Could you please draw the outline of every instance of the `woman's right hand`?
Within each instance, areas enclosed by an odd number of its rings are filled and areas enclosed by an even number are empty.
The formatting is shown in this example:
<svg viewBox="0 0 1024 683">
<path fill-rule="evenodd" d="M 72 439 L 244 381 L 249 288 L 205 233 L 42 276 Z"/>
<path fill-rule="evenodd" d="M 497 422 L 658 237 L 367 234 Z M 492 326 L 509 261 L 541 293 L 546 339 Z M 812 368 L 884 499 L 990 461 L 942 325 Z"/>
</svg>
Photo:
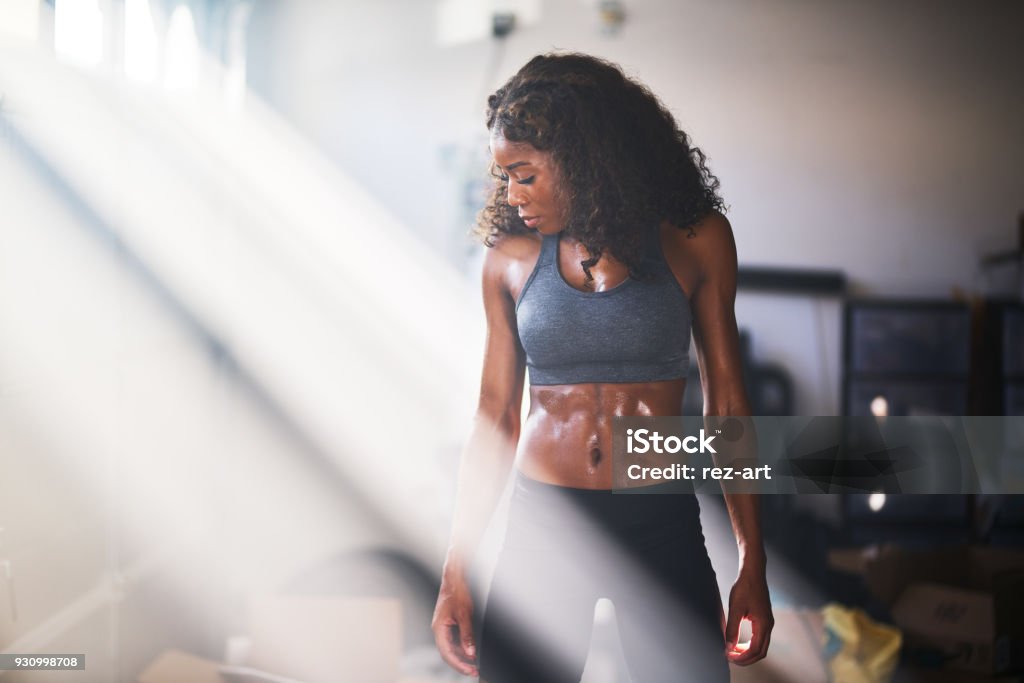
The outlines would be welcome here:
<svg viewBox="0 0 1024 683">
<path fill-rule="evenodd" d="M 475 643 L 472 628 L 473 603 L 468 584 L 464 577 L 450 577 L 443 577 L 432 621 L 432 628 L 437 646 L 443 659 L 457 671 L 465 675 L 478 676 L 478 671 Z"/>
<path fill-rule="evenodd" d="M 527 361 L 516 328 L 515 297 L 507 284 L 510 275 L 526 268 L 522 260 L 540 252 L 540 238 L 518 234 L 511 239 L 501 239 L 485 252 L 482 274 L 482 286 L 487 328 L 479 401 L 471 432 L 462 450 L 450 544 L 446 552 L 439 593 L 432 622 L 436 645 L 445 662 L 463 675 L 479 676 L 479 661 L 472 621 L 474 609 L 466 569 L 466 559 L 473 556 L 505 487 L 515 457 L 520 428 Z"/>
</svg>

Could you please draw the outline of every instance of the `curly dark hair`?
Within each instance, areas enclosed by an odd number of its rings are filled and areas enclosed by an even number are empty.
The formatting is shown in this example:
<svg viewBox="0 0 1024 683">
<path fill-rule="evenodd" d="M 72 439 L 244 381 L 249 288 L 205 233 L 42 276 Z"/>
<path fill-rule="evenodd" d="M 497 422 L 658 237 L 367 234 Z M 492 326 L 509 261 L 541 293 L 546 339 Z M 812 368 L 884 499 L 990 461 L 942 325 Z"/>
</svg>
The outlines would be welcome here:
<svg viewBox="0 0 1024 683">
<path fill-rule="evenodd" d="M 619 65 L 582 53 L 552 53 L 535 56 L 487 100 L 486 127 L 511 142 L 522 142 L 553 155 L 571 210 L 565 233 L 581 241 L 592 257 L 581 262 L 588 281 L 593 280 L 589 270 L 606 250 L 629 267 L 630 276 L 644 278 L 643 258 L 665 219 L 680 229 L 689 229 L 713 210 L 724 210 L 717 179 L 708 169 L 703 151 L 690 144 L 689 136 L 678 127 L 672 114 L 647 87 L 625 75 Z M 478 216 L 474 233 L 490 248 L 501 234 L 528 234 L 529 230 L 507 202 L 508 180 L 497 177 L 492 194 Z"/>
</svg>

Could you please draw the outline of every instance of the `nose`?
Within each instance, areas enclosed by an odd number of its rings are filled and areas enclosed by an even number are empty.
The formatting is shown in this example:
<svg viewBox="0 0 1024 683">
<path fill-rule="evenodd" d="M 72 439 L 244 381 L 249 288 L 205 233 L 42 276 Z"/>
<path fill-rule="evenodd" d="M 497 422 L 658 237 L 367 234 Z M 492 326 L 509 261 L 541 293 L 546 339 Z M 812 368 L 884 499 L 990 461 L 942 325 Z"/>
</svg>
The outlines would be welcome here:
<svg viewBox="0 0 1024 683">
<path fill-rule="evenodd" d="M 509 182 L 508 187 L 507 202 L 512 207 L 518 207 L 525 204 L 527 198 L 525 193 L 521 187 L 517 187 L 514 183 Z"/>
</svg>

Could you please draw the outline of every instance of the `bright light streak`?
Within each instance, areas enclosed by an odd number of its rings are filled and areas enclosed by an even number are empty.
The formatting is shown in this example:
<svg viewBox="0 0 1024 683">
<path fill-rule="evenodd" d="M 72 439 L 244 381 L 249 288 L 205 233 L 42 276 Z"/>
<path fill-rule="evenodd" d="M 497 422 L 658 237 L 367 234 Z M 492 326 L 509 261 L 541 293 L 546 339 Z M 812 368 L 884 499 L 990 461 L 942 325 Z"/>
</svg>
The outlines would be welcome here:
<svg viewBox="0 0 1024 683">
<path fill-rule="evenodd" d="M 170 91 L 193 91 L 198 85 L 200 66 L 200 51 L 192 14 L 186 5 L 179 4 L 172 12 L 168 27 L 165 48 L 164 71 L 164 87 Z"/>
<path fill-rule="evenodd" d="M 89 287 L 98 310 L 112 300 L 122 306 L 117 343 L 100 338 L 93 349 L 73 322 L 95 331 L 84 308 L 56 331 L 40 324 L 55 309 L 26 301 L 16 316 L 0 320 L 4 377 L 17 367 L 47 389 L 24 399 L 24 417 L 94 487 L 109 494 L 104 476 L 112 452 L 121 457 L 116 489 L 120 506 L 138 536 L 196 538 L 201 558 L 243 590 L 280 579 L 308 559 L 371 536 L 364 519 L 340 519 L 330 486 L 309 467 L 309 454 L 289 436 L 293 427 L 320 449 L 393 525 L 417 540 L 404 547 L 422 560 L 433 561 L 448 532 L 422 506 L 436 491 L 437 457 L 467 431 L 466 400 L 473 395 L 482 335 L 465 283 L 359 187 L 265 109 L 254 105 L 233 118 L 215 100 L 165 101 L 112 94 L 77 74 L 5 55 L 0 61 L 0 85 L 24 114 L 24 134 L 61 178 L 66 180 L 205 330 L 223 343 L 240 365 L 293 422 L 287 429 L 268 416 L 259 398 L 210 374 L 208 357 L 178 320 L 114 265 L 98 266 L 74 245 L 57 230 L 43 242 L 62 247 L 46 257 L 77 266 L 76 291 Z M 657 605 L 658 591 L 631 559 L 594 529 L 589 542 Z M 183 557 L 173 573 L 192 599 L 205 594 L 201 577 L 190 577 Z M 177 15 L 182 37 L 184 45 L 196 39 L 189 15 Z M 33 292 L 53 305 L 61 301 L 60 282 L 49 282 L 53 290 Z M 45 209 L 33 221 L 56 230 Z M 25 205 L 53 207 L 53 198 Z M 707 536 L 724 544 L 729 532 Z M 552 632 L 549 642 L 557 649 L 561 635 Z"/>
<path fill-rule="evenodd" d="M 9 475 L 0 487 L 6 508 L 17 512 L 19 530 L 45 526 L 63 508 L 42 476 L 32 489 L 12 485 L 18 476 L 33 480 L 49 466 L 73 482 L 74 498 L 89 497 L 116 519 L 124 546 L 159 551 L 158 564 L 125 568 L 126 554 L 116 566 L 95 567 L 90 561 L 102 555 L 95 536 L 75 534 L 76 545 L 61 537 L 58 549 L 41 537 L 28 554 L 11 554 L 16 575 L 49 577 L 18 582 L 19 608 L 27 624 L 40 623 L 17 641 L 45 651 L 47 643 L 85 619 L 102 619 L 117 599 L 108 580 L 130 593 L 151 568 L 192 617 L 201 614 L 230 592 L 264 589 L 344 544 L 380 543 L 384 533 L 308 465 L 308 456 L 264 411 L 262 406 L 218 376 L 212 377 L 208 354 L 106 251 L 33 173 L 17 168 L 14 155 L 0 155 L 0 178 L 9 192 L 4 208 L 11 221 L 0 224 L 0 290 L 31 290 L 31 295 L 4 297 L 0 311 L 0 377 L 5 378 L 0 414 L 0 446 Z M 73 597 L 67 594 L 97 569 L 104 572 L 96 589 Z M 62 598 L 68 599 L 52 617 L 38 611 Z M 46 507 L 42 520 L 32 512 Z M 45 590 L 45 601 L 31 590 Z"/>
<path fill-rule="evenodd" d="M 154 83 L 157 79 L 159 67 L 159 43 L 155 29 L 149 0 L 125 0 L 125 19 L 124 34 L 125 42 L 124 67 L 126 76 L 130 79 L 144 83 Z"/>
<path fill-rule="evenodd" d="M 873 512 L 879 512 L 884 506 L 886 502 L 886 494 L 882 493 L 871 493 L 868 498 L 868 503 L 869 509 Z"/>
<path fill-rule="evenodd" d="M 252 5 L 248 3 L 243 3 L 232 6 L 229 11 L 226 33 L 227 44 L 226 57 L 226 67 L 223 74 L 224 80 L 223 84 L 225 102 L 230 111 L 239 111 L 244 104 L 246 95 L 247 62 L 246 57 L 246 29 L 252 9 Z"/>
<path fill-rule="evenodd" d="M 265 108 L 248 106 L 242 116 L 229 116 L 218 98 L 163 99 L 126 92 L 108 93 L 105 85 L 37 61 L 37 56 L 13 52 L 0 59 L 0 86 L 24 115 L 22 133 L 56 171 L 108 225 L 117 226 L 119 238 L 204 329 L 224 343 L 237 362 L 347 478 L 396 526 L 417 540 L 406 549 L 432 563 L 447 534 L 435 487 L 452 477 L 437 464 L 465 434 L 483 336 L 473 305 L 477 299 L 461 277 L 420 243 L 350 179 L 341 174 Z M 202 405 L 211 385 L 176 361 L 188 358 L 183 341 L 178 354 L 154 348 L 146 366 L 171 373 L 151 381 L 156 395 L 120 407 L 95 398 L 80 407 L 109 412 L 140 431 L 137 451 L 157 454 L 172 446 L 160 432 L 160 415 L 178 416 L 181 406 Z M 214 432 L 221 440 L 211 453 L 201 440 L 182 447 L 213 467 L 238 453 L 287 451 L 279 441 L 255 436 L 277 427 L 270 423 L 236 432 Z M 166 505 L 196 511 L 196 524 L 180 525 L 201 530 L 204 507 L 187 503 L 188 484 L 166 477 L 125 491 L 141 509 Z M 284 487 L 293 504 L 260 509 L 278 523 L 308 506 L 310 483 L 301 483 L 307 458 L 294 455 L 280 460 L 291 468 L 268 477 Z M 29 326 L 16 327 L 4 346 L 15 359 L 42 347 Z M 104 379 L 58 375 L 80 386 L 103 385 Z M 412 515 L 406 508 L 412 500 L 429 504 Z M 300 560 L 302 552 L 257 569 Z M 168 487 L 166 499 L 150 490 L 155 483 Z M 335 534 L 336 544 L 359 537 L 352 534 Z M 49 414 L 71 420 L 68 411 L 55 410 Z M 180 456 L 166 451 L 166 462 L 180 462 Z M 232 477 L 225 463 L 216 476 Z M 82 358 L 82 368 L 103 367 Z M 24 335 L 23 346 L 10 341 Z"/>
<path fill-rule="evenodd" d="M 84 67 L 92 67 L 99 64 L 103 55 L 103 14 L 96 0 L 56 0 L 54 16 L 54 50 L 58 57 L 69 63 Z"/>
</svg>

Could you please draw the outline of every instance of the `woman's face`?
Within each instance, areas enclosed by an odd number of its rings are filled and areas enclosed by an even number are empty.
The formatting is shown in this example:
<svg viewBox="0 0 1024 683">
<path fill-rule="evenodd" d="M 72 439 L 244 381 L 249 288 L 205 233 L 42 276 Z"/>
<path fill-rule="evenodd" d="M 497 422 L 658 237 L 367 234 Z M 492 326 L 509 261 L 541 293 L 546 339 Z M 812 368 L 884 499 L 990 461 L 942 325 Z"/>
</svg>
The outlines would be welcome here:
<svg viewBox="0 0 1024 683">
<path fill-rule="evenodd" d="M 568 220 L 569 208 L 564 186 L 552 155 L 548 152 L 538 150 L 527 143 L 510 142 L 497 132 L 491 132 L 490 147 L 495 167 L 494 173 L 508 178 L 508 204 L 518 211 L 526 226 L 543 234 L 553 234 L 563 230 Z"/>
</svg>

